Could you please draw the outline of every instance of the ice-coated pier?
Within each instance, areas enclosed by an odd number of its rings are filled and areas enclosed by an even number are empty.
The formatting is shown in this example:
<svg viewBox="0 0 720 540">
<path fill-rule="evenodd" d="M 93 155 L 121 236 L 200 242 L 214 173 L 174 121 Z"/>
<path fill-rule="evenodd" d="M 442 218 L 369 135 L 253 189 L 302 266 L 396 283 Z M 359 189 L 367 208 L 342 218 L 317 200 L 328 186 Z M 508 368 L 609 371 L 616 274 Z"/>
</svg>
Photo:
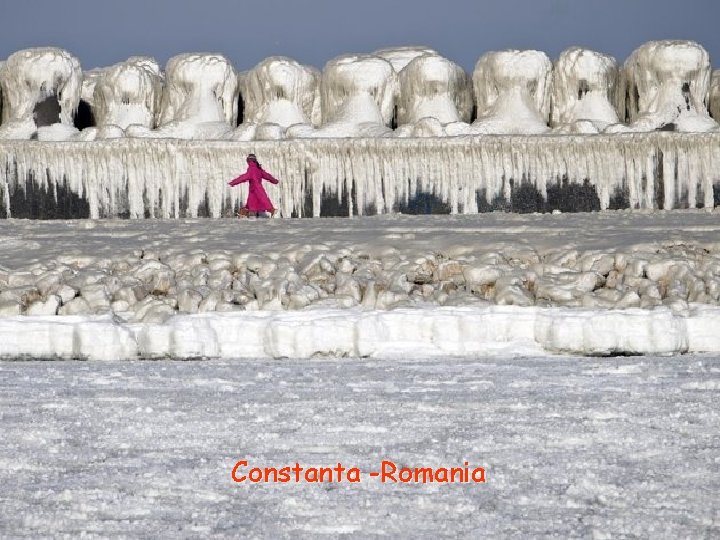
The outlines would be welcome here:
<svg viewBox="0 0 720 540">
<path fill-rule="evenodd" d="M 172 57 L 163 68 L 151 57 L 133 57 L 116 65 L 83 72 L 78 59 L 66 50 L 45 47 L 17 51 L 0 64 L 0 217 L 66 218 L 73 217 L 218 217 L 232 214 L 245 195 L 244 188 L 229 190 L 225 183 L 243 171 L 245 154 L 251 152 L 282 182 L 269 193 L 284 217 L 378 214 L 418 210 L 418 195 L 426 212 L 468 214 L 498 209 L 520 212 L 562 210 L 712 208 L 720 198 L 720 126 L 717 121 L 718 87 L 708 52 L 696 41 L 650 41 L 637 48 L 620 67 L 612 56 L 578 47 L 567 48 L 554 63 L 544 52 L 531 50 L 487 51 L 479 57 L 472 74 L 428 47 L 411 46 L 342 55 L 329 61 L 321 71 L 286 57 L 268 57 L 248 71 L 238 71 L 223 54 L 187 53 Z"/>
<path fill-rule="evenodd" d="M 227 181 L 243 171 L 245 154 L 252 151 L 262 157 L 263 165 L 282 181 L 268 190 L 285 217 L 391 213 L 420 193 L 430 194 L 446 204 L 451 213 L 470 214 L 499 208 L 513 210 L 549 210 L 578 205 L 572 198 L 580 187 L 591 200 L 584 210 L 618 208 L 712 208 L 720 196 L 720 132 L 689 133 L 650 132 L 621 134 L 514 136 L 503 135 L 432 138 L 364 138 L 302 139 L 275 141 L 222 141 L 132 138 L 87 142 L 0 141 L 0 215 L 7 217 L 47 217 L 33 214 L 26 193 L 32 187 L 35 204 L 42 199 L 44 211 L 58 204 L 58 196 L 77 198 L 80 210 L 67 210 L 56 217 L 218 217 L 228 215 L 245 197 L 245 188 L 228 189 Z M 331 210 L 324 209 L 322 200 L 332 198 L 336 203 Z"/>
</svg>

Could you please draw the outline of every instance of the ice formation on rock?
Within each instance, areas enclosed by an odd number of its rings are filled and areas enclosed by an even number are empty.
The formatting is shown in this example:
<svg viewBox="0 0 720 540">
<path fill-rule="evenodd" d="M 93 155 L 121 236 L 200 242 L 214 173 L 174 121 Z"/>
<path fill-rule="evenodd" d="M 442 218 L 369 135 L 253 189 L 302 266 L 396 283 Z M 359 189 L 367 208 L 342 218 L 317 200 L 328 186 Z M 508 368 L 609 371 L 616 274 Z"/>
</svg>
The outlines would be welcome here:
<svg viewBox="0 0 720 540">
<path fill-rule="evenodd" d="M 38 128 L 56 123 L 62 124 L 65 128 L 65 133 L 70 132 L 73 125 L 73 116 L 78 107 L 82 83 L 82 74 L 79 61 L 69 53 L 61 49 L 48 47 L 26 49 L 13 53 L 0 68 L 0 86 L 2 98 L 2 123 L 0 127 L 0 139 L 29 139 L 36 134 Z"/>
<path fill-rule="evenodd" d="M 391 133 L 390 127 L 393 116 L 395 99 L 398 91 L 398 82 L 397 75 L 390 62 L 380 57 L 371 55 L 344 55 L 329 61 L 324 68 L 320 87 L 321 99 L 322 127 L 317 130 L 292 130 L 292 137 L 330 137 L 381 136 Z"/>
<path fill-rule="evenodd" d="M 693 41 L 652 41 L 644 44 L 634 51 L 623 65 L 618 90 L 618 110 L 626 113 L 629 126 L 618 126 L 612 131 L 647 131 L 658 129 L 686 132 L 703 132 L 716 129 L 719 125 L 708 116 L 707 109 L 711 77 L 711 66 L 708 53 L 703 47 Z"/>
<path fill-rule="evenodd" d="M 709 111 L 711 115 L 716 121 L 720 121 L 720 70 L 714 70 L 711 79 L 711 86 L 709 96 Z"/>
<path fill-rule="evenodd" d="M 254 136 L 259 139 L 269 139 L 282 138 L 286 129 L 293 125 L 318 126 L 320 122 L 320 95 L 319 90 L 320 72 L 312 67 L 304 66 L 289 58 L 283 57 L 271 57 L 264 60 L 244 75 L 241 85 L 241 93 L 244 104 L 244 114 L 243 123 L 258 126 Z M 243 134 L 248 126 L 244 125 L 238 129 Z"/>
<path fill-rule="evenodd" d="M 473 82 L 475 101 L 477 108 L 477 118 L 470 128 L 470 133 L 515 134 L 539 134 L 549 130 L 550 104 L 552 72 L 552 63 L 544 52 L 529 50 L 523 51 L 510 50 L 486 53 L 477 62 L 473 75 Z"/>
<path fill-rule="evenodd" d="M 572 47 L 562 52 L 554 66 L 552 86 L 552 101 L 551 124 L 555 127 L 555 131 L 561 131 L 573 133 L 596 133 L 619 121 L 614 105 L 616 101 L 615 91 L 618 74 L 617 64 L 613 57 L 578 47 Z"/>
<path fill-rule="evenodd" d="M 461 67 L 438 55 L 432 54 L 424 54 L 414 58 L 399 72 L 399 97 L 397 103 L 397 122 L 399 127 L 396 135 L 400 134 L 414 136 L 445 136 L 445 125 L 458 122 L 470 122 L 473 105 L 472 91 L 470 78 Z"/>
<path fill-rule="evenodd" d="M 129 357 L 140 356 L 301 356 L 340 351 L 349 355 L 373 354 L 386 346 L 453 354 L 474 354 L 493 343 L 527 341 L 547 350 L 591 354 L 720 351 L 720 250 L 717 214 L 670 212 L 659 214 L 622 213 L 578 216 L 511 216 L 500 214 L 479 218 L 396 216 L 348 221 L 332 220 L 277 223 L 214 221 L 158 222 L 151 225 L 122 221 L 9 222 L 2 228 L 6 235 L 0 247 L 0 355 L 60 355 L 99 354 L 98 332 L 109 347 L 129 344 Z"/>
<path fill-rule="evenodd" d="M 156 117 L 163 89 L 160 68 L 156 61 L 150 58 L 140 57 L 132 57 L 126 61 L 104 69 L 97 78 L 94 88 L 93 109 L 97 126 L 112 125 L 125 129 L 132 124 L 136 124 L 151 129 L 155 127 Z"/>
<path fill-rule="evenodd" d="M 158 120 L 159 128 L 147 136 L 160 137 L 197 138 L 214 138 L 221 139 L 229 137 L 237 123 L 239 90 L 239 82 L 237 73 L 231 64 L 224 56 L 217 54 L 202 54 L 188 53 L 175 56 L 168 61 L 165 71 L 165 83 Z"/>
</svg>

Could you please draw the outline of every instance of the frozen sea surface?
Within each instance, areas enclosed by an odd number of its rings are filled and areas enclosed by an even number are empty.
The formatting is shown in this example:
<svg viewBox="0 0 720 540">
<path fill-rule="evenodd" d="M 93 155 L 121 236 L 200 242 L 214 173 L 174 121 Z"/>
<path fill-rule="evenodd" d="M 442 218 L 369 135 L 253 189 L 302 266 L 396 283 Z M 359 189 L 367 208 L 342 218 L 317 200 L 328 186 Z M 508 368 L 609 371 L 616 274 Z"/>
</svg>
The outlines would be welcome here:
<svg viewBox="0 0 720 540">
<path fill-rule="evenodd" d="M 363 537 L 447 538 L 464 537 L 592 537 L 707 538 L 720 536 L 720 414 L 716 405 L 720 383 L 720 359 L 700 356 L 586 359 L 565 357 L 497 359 L 328 359 L 185 362 L 1 362 L 0 373 L 0 538 L 77 537 L 207 538 Z M 358 466 L 363 472 L 362 483 L 236 484 L 231 477 L 232 466 L 241 458 L 259 466 Z M 486 484 L 384 484 L 368 475 L 385 458 L 404 466 L 461 466 L 464 461 L 486 468 Z"/>
</svg>

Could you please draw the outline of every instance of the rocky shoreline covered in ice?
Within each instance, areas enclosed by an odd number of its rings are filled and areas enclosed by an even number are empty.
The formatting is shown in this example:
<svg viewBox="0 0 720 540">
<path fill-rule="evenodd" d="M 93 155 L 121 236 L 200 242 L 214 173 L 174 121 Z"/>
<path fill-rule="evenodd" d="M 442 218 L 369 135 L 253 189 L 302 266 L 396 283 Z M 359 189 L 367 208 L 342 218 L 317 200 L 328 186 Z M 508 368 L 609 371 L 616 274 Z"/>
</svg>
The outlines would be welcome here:
<svg viewBox="0 0 720 540">
<path fill-rule="evenodd" d="M 48 355 L 93 357 L 97 331 L 104 334 L 101 356 L 243 356 L 310 356 L 314 354 L 368 355 L 416 346 L 442 354 L 464 354 L 495 343 L 525 342 L 545 350 L 594 354 L 720 350 L 720 342 L 705 322 L 720 321 L 720 247 L 716 212 L 625 213 L 611 212 L 598 214 L 513 216 L 504 213 L 470 217 L 406 216 L 319 220 L 237 220 L 33 222 L 10 220 L 0 248 L 0 355 L 22 356 L 36 345 Z"/>
</svg>

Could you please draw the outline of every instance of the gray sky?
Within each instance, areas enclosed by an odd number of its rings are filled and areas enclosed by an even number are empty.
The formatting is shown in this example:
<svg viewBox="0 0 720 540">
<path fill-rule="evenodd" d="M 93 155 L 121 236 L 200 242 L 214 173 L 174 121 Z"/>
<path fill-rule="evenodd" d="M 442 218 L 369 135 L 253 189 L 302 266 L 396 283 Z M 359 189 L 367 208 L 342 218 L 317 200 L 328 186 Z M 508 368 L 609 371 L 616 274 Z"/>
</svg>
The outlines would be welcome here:
<svg viewBox="0 0 720 540">
<path fill-rule="evenodd" d="M 0 0 L 0 60 L 20 49 L 39 46 L 59 46 L 78 56 L 84 69 L 112 64 L 134 55 L 153 56 L 163 65 L 170 56 L 185 52 L 219 52 L 227 56 L 239 70 L 249 69 L 268 56 L 283 55 L 320 68 L 330 59 L 343 53 L 368 52 L 384 47 L 413 44 L 428 45 L 471 72 L 479 56 L 488 51 L 511 48 L 532 48 L 545 51 L 553 60 L 566 46 L 580 45 L 613 55 L 620 63 L 642 42 L 657 39 L 690 39 L 700 42 L 709 52 L 714 65 L 720 67 L 720 0 L 308 0 Z"/>
</svg>

